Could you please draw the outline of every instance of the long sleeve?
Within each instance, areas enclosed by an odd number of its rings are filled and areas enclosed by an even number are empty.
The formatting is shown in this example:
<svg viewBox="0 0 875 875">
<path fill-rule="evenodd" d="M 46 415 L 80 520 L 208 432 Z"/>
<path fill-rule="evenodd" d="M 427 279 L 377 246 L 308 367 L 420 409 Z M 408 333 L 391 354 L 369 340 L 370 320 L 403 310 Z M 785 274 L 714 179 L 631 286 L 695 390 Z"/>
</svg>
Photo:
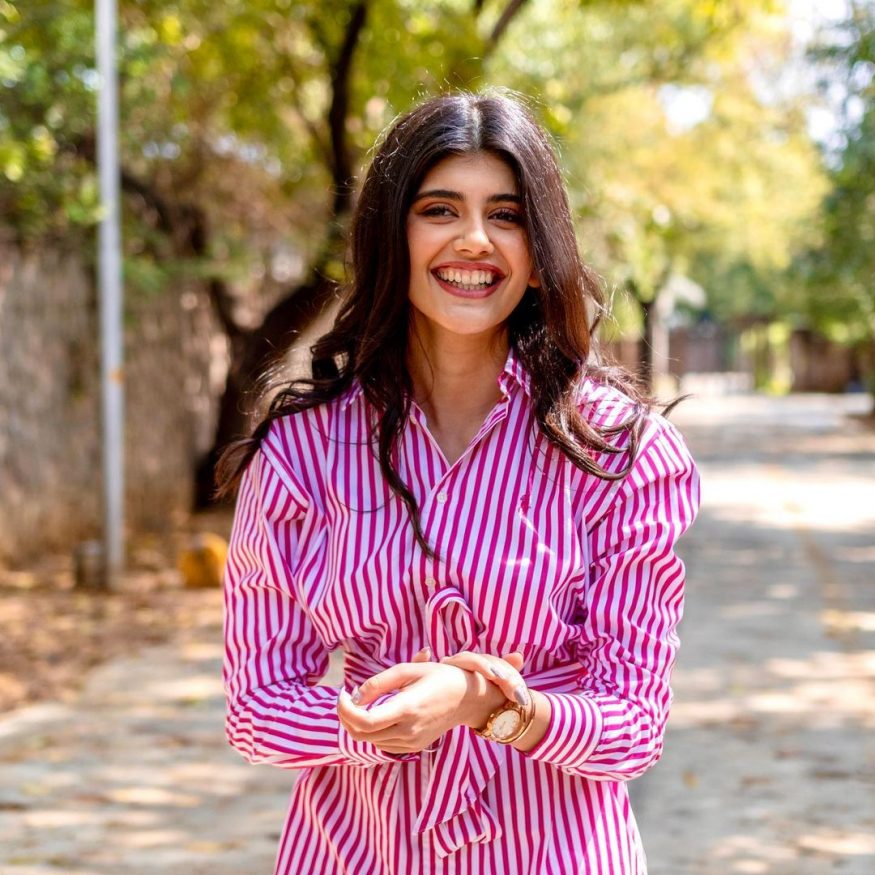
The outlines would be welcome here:
<svg viewBox="0 0 875 875">
<path fill-rule="evenodd" d="M 597 780 L 624 780 L 639 776 L 657 761 L 662 751 L 664 729 L 671 700 L 670 675 L 679 644 L 676 629 L 683 613 L 684 565 L 674 551 L 675 542 L 694 520 L 699 501 L 698 473 L 679 433 L 663 419 L 640 452 L 632 470 L 622 482 L 605 514 L 587 532 L 591 554 L 588 583 L 581 601 L 582 628 L 580 658 L 584 670 L 579 693 L 547 693 L 553 711 L 545 735 L 527 756 L 552 764 L 564 772 Z"/>
<path fill-rule="evenodd" d="M 340 723 L 336 710 L 339 689 L 316 683 L 328 670 L 329 654 L 296 594 L 293 571 L 304 556 L 307 538 L 316 536 L 317 518 L 310 499 L 286 463 L 264 444 L 245 471 L 238 496 L 224 580 L 224 682 L 226 697 L 226 734 L 231 744 L 251 763 L 268 763 L 287 768 L 345 764 L 365 766 L 398 761 L 399 757 L 381 752 L 375 745 L 354 740 Z"/>
</svg>

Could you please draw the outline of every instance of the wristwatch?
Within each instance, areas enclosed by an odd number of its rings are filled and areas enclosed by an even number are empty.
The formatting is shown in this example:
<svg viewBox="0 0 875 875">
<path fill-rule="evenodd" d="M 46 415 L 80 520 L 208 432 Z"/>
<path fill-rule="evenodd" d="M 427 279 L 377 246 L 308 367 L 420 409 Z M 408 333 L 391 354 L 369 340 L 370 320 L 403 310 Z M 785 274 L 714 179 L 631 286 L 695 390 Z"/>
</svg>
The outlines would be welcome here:
<svg viewBox="0 0 875 875">
<path fill-rule="evenodd" d="M 483 728 L 474 730 L 479 736 L 487 740 L 504 744 L 508 744 L 519 739 L 527 730 L 533 721 L 535 714 L 534 698 L 530 708 L 526 708 L 509 699 L 492 713 Z"/>
</svg>

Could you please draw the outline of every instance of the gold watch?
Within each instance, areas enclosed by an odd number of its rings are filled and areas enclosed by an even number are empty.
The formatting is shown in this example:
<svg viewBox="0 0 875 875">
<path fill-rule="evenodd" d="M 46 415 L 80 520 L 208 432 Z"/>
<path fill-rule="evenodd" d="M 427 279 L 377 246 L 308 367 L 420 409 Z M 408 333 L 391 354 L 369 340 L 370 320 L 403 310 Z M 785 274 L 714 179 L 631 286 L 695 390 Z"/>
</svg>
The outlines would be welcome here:
<svg viewBox="0 0 875 875">
<path fill-rule="evenodd" d="M 509 699 L 492 713 L 483 728 L 474 730 L 479 736 L 488 740 L 504 744 L 508 744 L 517 740 L 524 734 L 531 724 L 534 718 L 534 698 L 530 698 L 532 703 L 530 710 Z"/>
</svg>

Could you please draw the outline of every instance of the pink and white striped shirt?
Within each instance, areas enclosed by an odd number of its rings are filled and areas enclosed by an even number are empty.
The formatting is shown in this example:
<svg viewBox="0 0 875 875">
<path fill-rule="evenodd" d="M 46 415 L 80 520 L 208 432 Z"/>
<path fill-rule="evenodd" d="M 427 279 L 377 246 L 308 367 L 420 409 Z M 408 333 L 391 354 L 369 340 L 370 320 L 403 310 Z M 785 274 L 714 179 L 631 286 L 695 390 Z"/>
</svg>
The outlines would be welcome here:
<svg viewBox="0 0 875 875">
<path fill-rule="evenodd" d="M 622 481 L 606 481 L 580 471 L 541 435 L 533 413 L 528 377 L 512 350 L 499 380 L 501 397 L 462 456 L 449 466 L 415 403 L 399 447 L 397 468 L 419 503 L 424 534 L 440 556 L 430 560 L 416 543 L 407 508 L 387 487 L 368 439 L 374 416 L 358 384 L 337 400 L 275 422 L 241 482 L 225 578 L 225 676 L 228 740 L 250 761 L 299 770 L 277 856 L 276 875 L 435 873 L 506 875 L 587 873 L 641 875 L 647 867 L 624 783 L 653 765 L 661 753 L 683 598 L 684 568 L 673 547 L 695 516 L 699 498 L 698 474 L 679 433 L 656 413 L 649 418 L 634 467 Z M 524 651 L 523 678 L 551 699 L 552 718 L 543 739 L 528 753 L 483 740 L 462 725 L 440 737 L 435 750 L 397 757 L 349 737 L 335 713 L 339 689 L 318 683 L 327 670 L 329 650 L 344 648 L 346 688 L 413 655 L 428 643 L 435 659 L 465 649 L 497 654 Z M 631 410 L 626 396 L 588 380 L 582 385 L 581 408 L 590 421 L 604 426 L 623 420 Z M 628 461 L 624 453 L 597 458 L 616 471 Z"/>
</svg>

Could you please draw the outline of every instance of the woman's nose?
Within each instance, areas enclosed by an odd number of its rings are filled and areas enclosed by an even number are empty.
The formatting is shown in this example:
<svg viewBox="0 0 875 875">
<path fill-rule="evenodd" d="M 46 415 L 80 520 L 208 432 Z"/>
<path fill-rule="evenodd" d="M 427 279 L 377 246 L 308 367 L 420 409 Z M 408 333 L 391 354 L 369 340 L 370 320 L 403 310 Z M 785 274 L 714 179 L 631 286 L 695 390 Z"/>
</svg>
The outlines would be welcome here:
<svg viewBox="0 0 875 875">
<path fill-rule="evenodd" d="M 473 221 L 468 223 L 463 231 L 456 241 L 455 247 L 457 251 L 478 254 L 491 252 L 494 247 L 482 223 L 478 221 Z"/>
</svg>

